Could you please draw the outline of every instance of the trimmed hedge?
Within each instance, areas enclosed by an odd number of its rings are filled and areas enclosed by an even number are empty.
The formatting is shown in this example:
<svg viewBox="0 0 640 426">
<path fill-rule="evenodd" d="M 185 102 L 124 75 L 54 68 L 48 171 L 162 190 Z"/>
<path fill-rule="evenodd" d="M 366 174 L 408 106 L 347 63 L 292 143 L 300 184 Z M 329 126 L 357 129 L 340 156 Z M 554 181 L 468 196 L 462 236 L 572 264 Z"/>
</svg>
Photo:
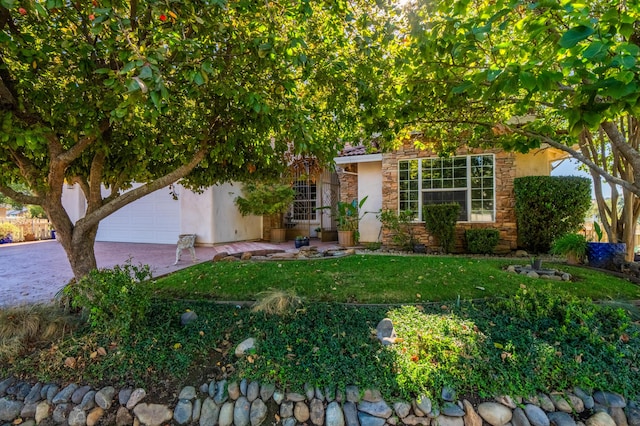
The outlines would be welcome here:
<svg viewBox="0 0 640 426">
<path fill-rule="evenodd" d="M 479 229 L 469 229 L 465 231 L 465 235 L 467 246 L 467 252 L 474 254 L 493 254 L 496 247 L 499 241 L 500 236 L 498 230 L 490 228 L 481 228 Z"/>
<path fill-rule="evenodd" d="M 456 203 L 446 203 L 442 204 L 432 204 L 423 206 L 423 218 L 427 231 L 434 236 L 442 247 L 445 253 L 450 253 L 455 245 L 455 227 L 459 215 L 460 205 Z"/>
<path fill-rule="evenodd" d="M 519 246 L 536 253 L 545 253 L 549 251 L 554 240 L 565 234 L 578 231 L 583 224 L 588 210 L 591 205 L 591 181 L 587 178 L 571 176 L 529 176 L 514 179 L 515 203 L 518 240 Z"/>
</svg>

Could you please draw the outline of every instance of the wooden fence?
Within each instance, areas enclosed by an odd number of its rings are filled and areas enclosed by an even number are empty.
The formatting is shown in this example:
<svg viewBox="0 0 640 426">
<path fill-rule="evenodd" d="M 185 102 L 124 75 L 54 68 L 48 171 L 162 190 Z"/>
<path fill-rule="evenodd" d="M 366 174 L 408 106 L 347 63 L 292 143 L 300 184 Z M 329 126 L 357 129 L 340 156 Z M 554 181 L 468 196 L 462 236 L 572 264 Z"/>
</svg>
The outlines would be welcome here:
<svg viewBox="0 0 640 426">
<path fill-rule="evenodd" d="M 27 241 L 31 241 L 47 239 L 51 239 L 52 237 L 50 222 L 46 219 L 37 219 L 18 217 L 0 217 L 0 224 L 5 223 L 11 223 L 17 228 L 17 232 L 13 234 L 13 242 Z M 0 235 L 1 239 L 5 235 Z"/>
</svg>

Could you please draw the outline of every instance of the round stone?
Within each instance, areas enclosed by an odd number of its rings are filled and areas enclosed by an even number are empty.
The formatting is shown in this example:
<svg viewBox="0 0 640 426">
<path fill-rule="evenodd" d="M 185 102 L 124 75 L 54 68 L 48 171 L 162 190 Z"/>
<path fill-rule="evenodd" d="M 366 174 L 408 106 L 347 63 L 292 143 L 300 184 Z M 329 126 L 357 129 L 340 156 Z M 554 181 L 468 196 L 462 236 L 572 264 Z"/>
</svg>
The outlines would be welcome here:
<svg viewBox="0 0 640 426">
<path fill-rule="evenodd" d="M 493 402 L 483 402 L 478 407 L 478 413 L 485 421 L 493 426 L 501 426 L 505 425 L 512 420 L 512 414 L 511 410 L 507 407 L 501 404 Z"/>
</svg>

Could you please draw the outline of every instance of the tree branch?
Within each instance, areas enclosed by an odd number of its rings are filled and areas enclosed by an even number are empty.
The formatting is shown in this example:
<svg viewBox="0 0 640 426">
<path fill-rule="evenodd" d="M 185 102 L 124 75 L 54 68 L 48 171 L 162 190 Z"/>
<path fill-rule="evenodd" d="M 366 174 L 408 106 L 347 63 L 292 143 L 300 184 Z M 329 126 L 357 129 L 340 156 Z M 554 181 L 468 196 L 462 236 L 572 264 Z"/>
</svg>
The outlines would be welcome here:
<svg viewBox="0 0 640 426">
<path fill-rule="evenodd" d="M 1 193 L 15 201 L 16 201 L 22 204 L 39 205 L 43 205 L 43 198 L 26 194 L 16 191 L 8 186 L 0 185 L 0 193 Z"/>
</svg>

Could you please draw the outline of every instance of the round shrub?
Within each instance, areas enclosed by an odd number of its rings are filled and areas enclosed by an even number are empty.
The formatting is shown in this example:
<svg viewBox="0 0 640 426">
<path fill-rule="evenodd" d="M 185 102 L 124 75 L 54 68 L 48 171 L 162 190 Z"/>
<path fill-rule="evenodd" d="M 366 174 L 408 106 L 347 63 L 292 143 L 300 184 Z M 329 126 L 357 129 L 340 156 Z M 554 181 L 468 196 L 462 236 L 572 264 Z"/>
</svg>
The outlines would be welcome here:
<svg viewBox="0 0 640 426">
<path fill-rule="evenodd" d="M 469 229 L 465 231 L 465 237 L 467 245 L 467 252 L 474 254 L 493 254 L 496 247 L 499 241 L 500 236 L 498 230 L 489 228 L 482 228 L 480 229 Z"/>
</svg>

